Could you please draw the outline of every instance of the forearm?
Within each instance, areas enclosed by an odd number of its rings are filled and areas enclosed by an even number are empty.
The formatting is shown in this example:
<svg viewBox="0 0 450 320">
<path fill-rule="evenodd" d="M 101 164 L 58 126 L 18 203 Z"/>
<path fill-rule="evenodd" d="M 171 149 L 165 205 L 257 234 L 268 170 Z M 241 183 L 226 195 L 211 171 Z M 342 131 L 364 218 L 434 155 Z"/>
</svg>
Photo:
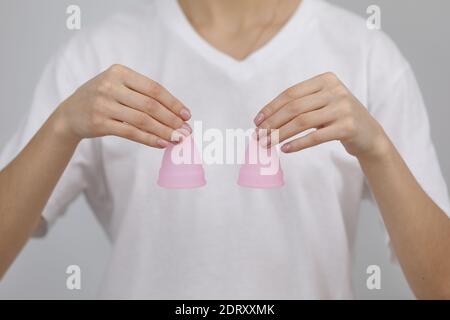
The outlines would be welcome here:
<svg viewBox="0 0 450 320">
<path fill-rule="evenodd" d="M 428 196 L 422 189 L 393 145 L 386 138 L 386 142 L 381 153 L 375 157 L 359 157 L 360 164 L 368 180 L 381 212 L 392 242 L 393 247 L 397 255 L 410 285 L 418 298 L 443 298 L 450 299 L 450 220 L 445 214 Z"/>
<path fill-rule="evenodd" d="M 114 65 L 81 86 L 69 97 L 64 101 L 15 160 L 0 173 L 0 277 L 4 274 L 39 222 L 41 214 L 54 188 L 71 158 L 80 140 L 106 136 L 115 136 L 127 139 L 153 148 L 164 149 L 172 142 L 179 141 L 183 136 L 187 136 L 193 131 L 186 122 L 191 118 L 191 112 L 175 97 L 158 83 L 124 66 Z"/>
<path fill-rule="evenodd" d="M 42 212 L 55 186 L 72 156 L 79 141 L 64 134 L 64 129 L 54 113 L 47 121 L 23 150 L 5 169 L 0 172 L 0 278 L 2 277 L 30 236 L 40 221 Z"/>
</svg>

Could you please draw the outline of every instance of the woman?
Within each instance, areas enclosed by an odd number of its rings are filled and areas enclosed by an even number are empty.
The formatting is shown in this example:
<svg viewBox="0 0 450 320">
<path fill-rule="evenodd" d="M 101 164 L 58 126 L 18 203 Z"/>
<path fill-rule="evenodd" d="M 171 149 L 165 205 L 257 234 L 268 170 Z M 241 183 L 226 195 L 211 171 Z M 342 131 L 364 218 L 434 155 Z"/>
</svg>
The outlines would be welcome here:
<svg viewBox="0 0 450 320">
<path fill-rule="evenodd" d="M 25 124 L 3 152 L 0 180 L 0 273 L 4 274 L 29 237 L 54 221 L 77 195 L 83 192 L 112 242 L 113 252 L 102 288 L 103 298 L 204 298 L 241 299 L 351 298 L 352 292 L 350 282 L 351 250 L 360 200 L 371 192 L 379 207 L 394 249 L 410 285 L 418 298 L 450 298 L 450 228 L 448 195 L 430 138 L 426 111 L 411 68 L 391 41 L 383 33 L 368 30 L 363 20 L 320 0 L 162 0 L 149 2 L 139 10 L 114 17 L 92 31 L 80 34 L 56 55 L 45 71 L 36 92 L 33 106 Z M 239 166 L 205 166 L 209 184 L 204 188 L 189 190 L 166 190 L 155 185 L 163 151 L 174 139 L 179 141 L 192 130 L 188 121 L 201 120 L 203 127 L 219 129 L 248 128 L 253 118 L 256 128 L 271 130 L 275 135 L 261 138 L 260 143 L 267 146 L 280 142 L 286 185 L 282 188 L 266 190 L 239 188 L 234 181 Z"/>
</svg>

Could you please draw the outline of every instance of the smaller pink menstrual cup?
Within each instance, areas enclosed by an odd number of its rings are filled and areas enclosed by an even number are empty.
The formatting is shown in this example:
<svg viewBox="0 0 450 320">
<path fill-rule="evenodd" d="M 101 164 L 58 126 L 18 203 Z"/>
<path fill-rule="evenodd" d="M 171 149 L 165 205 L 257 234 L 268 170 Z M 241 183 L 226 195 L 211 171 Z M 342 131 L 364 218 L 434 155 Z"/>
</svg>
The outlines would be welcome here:
<svg viewBox="0 0 450 320">
<path fill-rule="evenodd" d="M 254 137 L 250 137 L 250 142 L 245 155 L 245 162 L 241 167 L 238 180 L 238 185 L 250 188 L 278 188 L 284 186 L 284 178 L 283 173 L 278 155 L 278 151 L 275 147 L 269 148 L 262 147 Z"/>
<path fill-rule="evenodd" d="M 170 146 L 166 148 L 159 173 L 158 185 L 161 187 L 171 189 L 188 189 L 201 187 L 205 185 L 206 183 L 204 171 L 198 151 L 191 136 L 185 138 L 182 142 L 176 145 L 171 144 Z"/>
</svg>

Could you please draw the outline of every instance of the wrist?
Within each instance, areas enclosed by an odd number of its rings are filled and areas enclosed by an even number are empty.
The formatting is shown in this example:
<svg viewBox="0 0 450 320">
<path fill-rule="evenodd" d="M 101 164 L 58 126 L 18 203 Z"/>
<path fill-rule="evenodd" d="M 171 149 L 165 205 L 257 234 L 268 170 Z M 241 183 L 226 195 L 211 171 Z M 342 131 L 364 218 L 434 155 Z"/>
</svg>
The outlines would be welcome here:
<svg viewBox="0 0 450 320">
<path fill-rule="evenodd" d="M 395 148 L 390 140 L 382 129 L 379 134 L 375 137 L 372 145 L 370 149 L 356 156 L 360 162 L 382 162 L 390 158 L 390 154 L 391 156 L 395 150 Z"/>
<path fill-rule="evenodd" d="M 60 140 L 71 145 L 77 145 L 83 139 L 77 135 L 71 128 L 68 120 L 63 109 L 62 105 L 57 108 L 57 109 L 52 115 L 49 119 L 49 124 L 54 135 L 56 137 Z"/>
</svg>

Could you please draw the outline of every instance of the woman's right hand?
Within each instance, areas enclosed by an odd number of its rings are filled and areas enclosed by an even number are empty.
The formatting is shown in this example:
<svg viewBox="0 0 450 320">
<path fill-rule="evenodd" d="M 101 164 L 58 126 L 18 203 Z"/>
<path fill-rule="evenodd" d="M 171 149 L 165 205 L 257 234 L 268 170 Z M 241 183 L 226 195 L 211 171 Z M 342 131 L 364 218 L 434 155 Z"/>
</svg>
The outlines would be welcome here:
<svg viewBox="0 0 450 320">
<path fill-rule="evenodd" d="M 158 83 L 124 66 L 114 65 L 83 85 L 71 96 L 60 105 L 55 113 L 58 125 L 62 132 L 78 141 L 84 138 L 91 138 L 111 135 L 125 138 L 145 145 L 161 149 L 166 148 L 169 144 L 178 142 L 191 133 L 193 129 L 186 123 L 191 117 L 191 113 L 183 104 Z"/>
</svg>

